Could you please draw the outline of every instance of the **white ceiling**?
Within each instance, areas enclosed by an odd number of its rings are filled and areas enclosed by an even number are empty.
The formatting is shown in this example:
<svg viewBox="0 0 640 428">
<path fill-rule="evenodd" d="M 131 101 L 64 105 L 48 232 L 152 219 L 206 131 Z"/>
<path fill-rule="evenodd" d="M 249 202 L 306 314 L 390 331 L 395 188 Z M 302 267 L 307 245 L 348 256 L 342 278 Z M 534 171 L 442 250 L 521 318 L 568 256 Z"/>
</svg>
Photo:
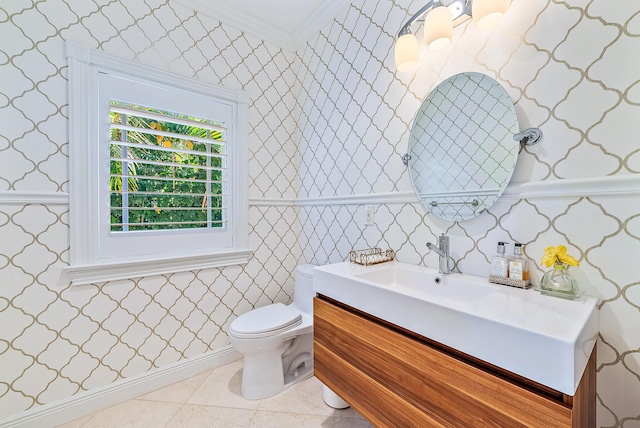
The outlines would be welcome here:
<svg viewBox="0 0 640 428">
<path fill-rule="evenodd" d="M 295 51 L 302 47 L 324 27 L 330 23 L 341 11 L 349 6 L 351 0 L 181 0 L 172 0 L 248 33 L 275 44 L 287 50 Z"/>
</svg>

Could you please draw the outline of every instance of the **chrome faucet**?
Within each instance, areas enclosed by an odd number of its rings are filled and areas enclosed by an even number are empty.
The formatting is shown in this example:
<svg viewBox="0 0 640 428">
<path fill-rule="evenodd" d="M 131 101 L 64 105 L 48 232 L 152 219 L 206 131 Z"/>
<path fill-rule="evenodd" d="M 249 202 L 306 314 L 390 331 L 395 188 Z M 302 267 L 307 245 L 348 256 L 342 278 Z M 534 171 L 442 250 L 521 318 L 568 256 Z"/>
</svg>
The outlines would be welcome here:
<svg viewBox="0 0 640 428">
<path fill-rule="evenodd" d="M 426 244 L 429 249 L 435 251 L 439 256 L 439 273 L 444 274 L 450 274 L 450 253 L 449 236 L 444 235 L 444 233 L 440 236 L 438 241 L 439 245 L 437 246 L 429 242 Z"/>
</svg>

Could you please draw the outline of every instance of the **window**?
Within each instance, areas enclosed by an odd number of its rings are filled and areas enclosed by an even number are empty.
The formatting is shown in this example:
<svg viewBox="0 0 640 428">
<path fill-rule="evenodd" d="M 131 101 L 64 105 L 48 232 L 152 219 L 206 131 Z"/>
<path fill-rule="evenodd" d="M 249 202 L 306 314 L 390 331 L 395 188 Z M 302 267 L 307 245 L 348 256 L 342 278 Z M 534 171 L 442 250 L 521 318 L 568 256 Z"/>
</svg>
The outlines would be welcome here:
<svg viewBox="0 0 640 428">
<path fill-rule="evenodd" d="M 110 228 L 111 232 L 126 232 L 153 230 L 168 230 L 198 228 L 216 228 L 222 230 L 226 228 L 227 218 L 226 194 L 227 188 L 226 145 L 224 123 L 159 110 L 148 107 L 133 105 L 120 101 L 110 100 Z"/>
<path fill-rule="evenodd" d="M 68 41 L 69 73 L 70 158 L 70 265 L 68 269 L 73 284 L 83 284 L 155 274 L 243 263 L 247 261 L 251 253 L 247 248 L 246 136 L 247 98 L 243 92 L 232 91 L 117 58 Z"/>
</svg>

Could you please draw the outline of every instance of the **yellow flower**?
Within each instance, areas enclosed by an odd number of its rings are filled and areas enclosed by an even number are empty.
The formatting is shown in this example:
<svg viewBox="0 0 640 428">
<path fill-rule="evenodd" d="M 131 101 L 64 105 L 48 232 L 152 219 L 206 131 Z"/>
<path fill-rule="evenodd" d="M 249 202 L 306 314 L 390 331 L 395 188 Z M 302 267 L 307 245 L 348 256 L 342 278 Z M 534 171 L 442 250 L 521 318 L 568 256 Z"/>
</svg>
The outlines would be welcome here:
<svg viewBox="0 0 640 428">
<path fill-rule="evenodd" d="M 553 264 L 560 262 L 561 263 L 565 263 L 571 266 L 576 266 L 580 263 L 573 257 L 567 254 L 567 249 L 564 245 L 560 245 L 556 247 L 551 246 L 546 248 L 543 255 L 541 263 L 550 268 Z"/>
<path fill-rule="evenodd" d="M 545 249 L 544 252 L 541 263 L 548 267 L 549 267 L 555 263 L 557 254 L 557 250 L 556 247 L 550 246 Z"/>
</svg>

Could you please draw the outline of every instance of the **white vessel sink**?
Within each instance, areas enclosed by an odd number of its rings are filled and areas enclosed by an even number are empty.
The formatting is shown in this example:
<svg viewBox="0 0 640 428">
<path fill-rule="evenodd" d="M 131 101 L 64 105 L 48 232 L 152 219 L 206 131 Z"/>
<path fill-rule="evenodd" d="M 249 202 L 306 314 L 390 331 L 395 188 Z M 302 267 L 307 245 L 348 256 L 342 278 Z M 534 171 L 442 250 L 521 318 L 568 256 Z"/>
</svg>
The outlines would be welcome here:
<svg viewBox="0 0 640 428">
<path fill-rule="evenodd" d="M 435 270 L 409 268 L 397 264 L 381 265 L 379 269 L 355 274 L 354 277 L 388 287 L 400 293 L 412 294 L 418 297 L 423 296 L 427 299 L 446 300 L 451 304 L 472 303 L 497 291 L 498 287 L 488 283 L 480 283 L 476 281 L 471 281 L 461 276 L 441 275 Z"/>
<path fill-rule="evenodd" d="M 435 269 L 394 262 L 365 266 L 345 262 L 314 268 L 314 291 L 438 342 L 569 395 L 574 395 L 597 337 L 598 322 L 595 298 L 585 297 L 577 302 L 542 295 L 536 291 L 491 284 L 485 278 L 462 274 L 442 275 Z"/>
</svg>

